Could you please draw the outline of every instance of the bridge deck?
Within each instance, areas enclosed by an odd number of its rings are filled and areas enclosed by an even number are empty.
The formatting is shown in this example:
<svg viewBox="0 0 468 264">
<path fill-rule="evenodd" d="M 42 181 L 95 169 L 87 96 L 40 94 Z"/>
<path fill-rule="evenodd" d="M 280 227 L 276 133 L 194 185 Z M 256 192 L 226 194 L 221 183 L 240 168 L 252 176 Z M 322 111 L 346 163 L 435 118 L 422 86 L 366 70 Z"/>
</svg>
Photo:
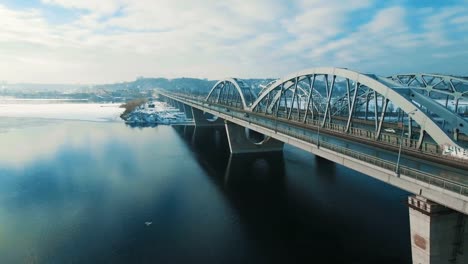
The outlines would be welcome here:
<svg viewBox="0 0 468 264">
<path fill-rule="evenodd" d="M 332 129 L 325 129 L 301 124 L 282 118 L 274 118 L 265 115 L 226 106 L 206 103 L 197 98 L 168 94 L 162 94 L 197 108 L 218 115 L 222 118 L 253 129 L 307 150 L 320 155 L 326 155 L 336 162 L 357 170 L 364 171 L 369 167 L 373 172 L 373 177 L 383 180 L 388 183 L 415 193 L 419 192 L 419 187 L 425 187 L 427 198 L 436 200 L 439 194 L 450 194 L 437 201 L 461 212 L 468 213 L 468 179 L 467 170 L 445 165 L 440 162 L 434 163 L 426 153 L 422 155 L 403 155 L 398 170 L 400 178 L 395 177 L 397 153 L 397 148 L 392 144 L 387 145 L 364 138 L 360 142 L 354 137 L 345 137 Z M 405 149 L 404 154 L 414 154 L 412 149 Z M 405 187 L 406 182 L 410 182 L 411 187 Z M 320 134 L 320 140 L 317 142 L 317 134 Z M 459 163 L 459 165 L 466 165 L 466 163 Z M 427 194 L 432 191 L 434 195 Z M 443 203 L 447 199 L 451 201 Z M 404 178 L 404 182 L 399 181 Z"/>
</svg>

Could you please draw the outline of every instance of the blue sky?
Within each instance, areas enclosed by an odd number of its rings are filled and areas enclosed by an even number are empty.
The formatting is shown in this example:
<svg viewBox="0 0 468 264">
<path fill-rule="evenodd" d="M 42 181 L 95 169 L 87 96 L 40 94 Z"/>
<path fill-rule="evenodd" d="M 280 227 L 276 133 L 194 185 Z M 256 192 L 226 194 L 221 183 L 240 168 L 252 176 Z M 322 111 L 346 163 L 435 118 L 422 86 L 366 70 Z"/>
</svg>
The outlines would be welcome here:
<svg viewBox="0 0 468 264">
<path fill-rule="evenodd" d="M 468 0 L 427 1 L 329 0 L 325 1 L 305 0 L 250 1 L 234 0 L 219 1 L 215 0 L 138 0 L 30 0 L 24 1 L 0 0 L 0 80 L 11 82 L 72 83 L 104 83 L 131 80 L 139 76 L 222 78 L 228 76 L 244 78 L 253 77 L 280 77 L 299 70 L 321 66 L 345 67 L 363 72 L 370 72 L 381 75 L 410 72 L 429 72 L 462 75 L 468 74 Z"/>
</svg>

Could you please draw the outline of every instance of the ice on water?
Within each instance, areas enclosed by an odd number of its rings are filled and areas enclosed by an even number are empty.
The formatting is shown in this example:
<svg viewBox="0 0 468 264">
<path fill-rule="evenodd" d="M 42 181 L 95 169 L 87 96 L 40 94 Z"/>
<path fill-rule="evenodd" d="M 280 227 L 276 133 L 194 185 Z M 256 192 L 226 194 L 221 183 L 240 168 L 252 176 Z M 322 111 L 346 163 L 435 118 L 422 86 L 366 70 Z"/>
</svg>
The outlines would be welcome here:
<svg viewBox="0 0 468 264">
<path fill-rule="evenodd" d="M 109 104 L 87 103 L 26 103 L 28 104 L 20 103 L 13 103 L 11 104 L 0 104 L 0 117 L 34 118 L 36 118 L 70 120 L 95 121 L 99 122 L 106 121 L 119 121 L 120 115 L 125 109 L 120 108 L 120 104 Z"/>
</svg>

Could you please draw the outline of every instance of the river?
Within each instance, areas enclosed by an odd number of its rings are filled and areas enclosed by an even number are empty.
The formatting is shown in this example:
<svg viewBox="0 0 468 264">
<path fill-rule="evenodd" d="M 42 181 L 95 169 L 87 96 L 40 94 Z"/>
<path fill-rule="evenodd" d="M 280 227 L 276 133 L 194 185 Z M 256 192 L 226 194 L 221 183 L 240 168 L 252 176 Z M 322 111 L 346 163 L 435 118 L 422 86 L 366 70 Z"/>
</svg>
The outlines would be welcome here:
<svg viewBox="0 0 468 264">
<path fill-rule="evenodd" d="M 220 128 L 195 128 L 191 126 L 159 126 L 151 128 L 132 128 L 115 118 L 120 110 L 111 111 L 105 107 L 96 108 L 102 115 L 84 111 L 88 107 L 83 104 L 84 117 L 77 114 L 70 118 L 66 111 L 62 111 L 62 116 L 38 116 L 33 106 L 19 114 L 14 111 L 0 113 L 0 263 L 373 263 L 411 263 L 408 208 L 405 204 L 407 193 L 366 176 L 289 146 L 280 154 L 258 154 L 230 156 L 224 130 Z M 64 109 L 75 109 L 77 104 L 63 104 Z"/>
</svg>

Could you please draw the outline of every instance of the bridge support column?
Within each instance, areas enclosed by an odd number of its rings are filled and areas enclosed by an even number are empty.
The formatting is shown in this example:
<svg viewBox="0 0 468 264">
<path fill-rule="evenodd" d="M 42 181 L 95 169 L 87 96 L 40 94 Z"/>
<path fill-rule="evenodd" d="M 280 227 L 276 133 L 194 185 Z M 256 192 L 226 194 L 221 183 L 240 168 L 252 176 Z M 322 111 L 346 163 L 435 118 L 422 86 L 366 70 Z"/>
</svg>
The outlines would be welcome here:
<svg viewBox="0 0 468 264">
<path fill-rule="evenodd" d="M 192 117 L 196 126 L 220 126 L 224 125 L 224 121 L 220 118 L 219 118 L 212 120 L 208 120 L 206 114 L 205 116 L 204 112 L 198 109 L 191 107 L 192 113 Z"/>
<path fill-rule="evenodd" d="M 181 102 L 178 101 L 177 108 L 182 112 L 184 112 L 184 108 L 185 104 Z"/>
<path fill-rule="evenodd" d="M 260 144 L 256 144 L 250 141 L 247 137 L 245 130 L 245 128 L 236 124 L 226 121 L 225 126 L 229 144 L 230 150 L 232 154 L 244 153 L 267 152 L 271 152 L 282 151 L 284 143 L 275 139 L 271 138 Z"/>
<path fill-rule="evenodd" d="M 174 104 L 174 100 L 171 98 L 167 99 L 170 101 L 168 102 L 170 106 L 172 106 L 173 108 Z"/>
<path fill-rule="evenodd" d="M 410 218 L 411 240 L 412 260 L 413 264 L 445 264 L 468 263 L 468 216 L 455 211 L 416 195 L 408 197 L 409 212 Z"/>
<path fill-rule="evenodd" d="M 188 105 L 184 104 L 183 108 L 183 112 L 185 113 L 187 119 L 193 119 L 192 107 Z"/>
</svg>

